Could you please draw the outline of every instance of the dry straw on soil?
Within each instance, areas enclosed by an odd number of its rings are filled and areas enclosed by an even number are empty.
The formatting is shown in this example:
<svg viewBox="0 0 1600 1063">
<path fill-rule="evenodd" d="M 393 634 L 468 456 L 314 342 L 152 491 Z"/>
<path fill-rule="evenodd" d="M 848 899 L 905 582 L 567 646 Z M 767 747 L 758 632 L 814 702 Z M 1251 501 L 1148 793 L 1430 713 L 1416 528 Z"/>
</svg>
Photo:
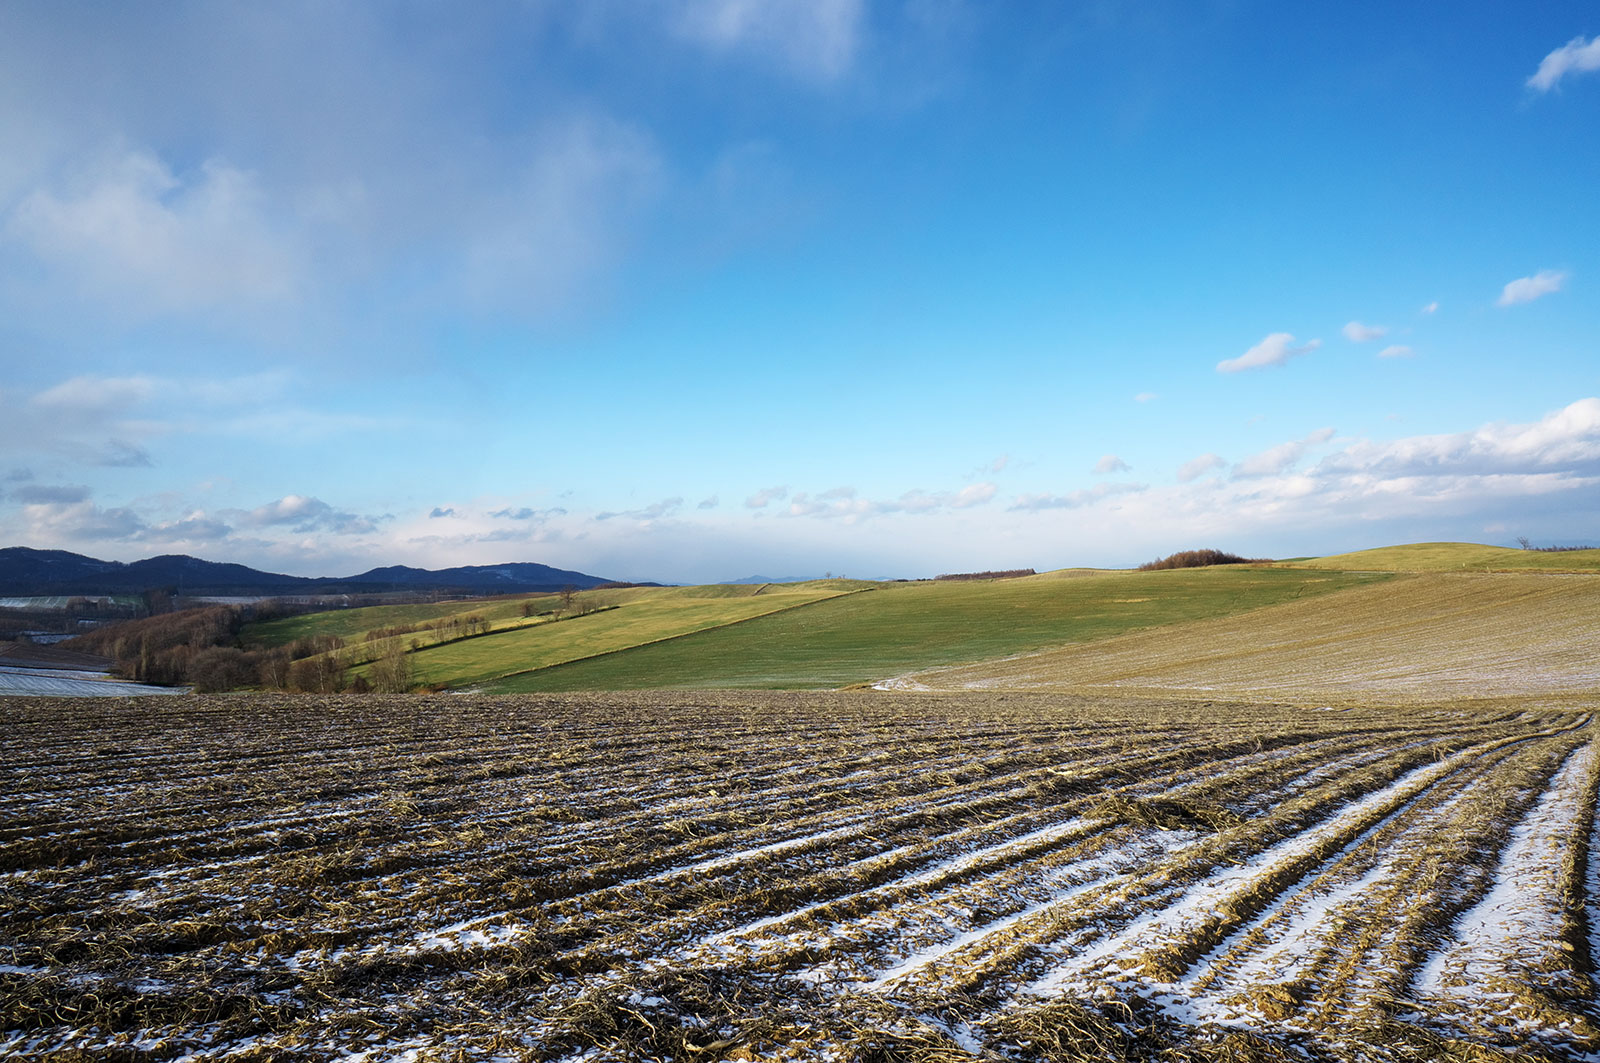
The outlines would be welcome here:
<svg viewBox="0 0 1600 1063">
<path fill-rule="evenodd" d="M 1582 698 L 1319 712 L 1268 704 L 1020 695 L 858 694 L 345 699 L 242 697 L 125 702 L 10 701 L 0 754 L 0 1056 L 58 1059 L 909 1060 L 1323 1060 L 1573 1058 L 1599 1050 L 1592 980 L 1594 729 Z M 1525 897 L 1515 945 L 1468 928 L 1499 882 L 1514 879 L 1530 832 L 1564 843 L 1549 865 L 1553 888 Z M 1467 948 L 1516 998 L 1433 991 L 1420 973 Z"/>
</svg>

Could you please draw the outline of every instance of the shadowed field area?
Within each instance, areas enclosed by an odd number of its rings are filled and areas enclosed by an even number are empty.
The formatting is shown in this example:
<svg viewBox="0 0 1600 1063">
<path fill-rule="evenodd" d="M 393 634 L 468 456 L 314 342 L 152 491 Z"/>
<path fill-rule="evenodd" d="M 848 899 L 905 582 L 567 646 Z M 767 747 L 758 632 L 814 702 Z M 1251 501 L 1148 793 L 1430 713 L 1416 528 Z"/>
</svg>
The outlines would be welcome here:
<svg viewBox="0 0 1600 1063">
<path fill-rule="evenodd" d="M 1274 696 L 1433 699 L 1600 689 L 1600 578 L 1581 574 L 1407 574 L 1379 585 L 1362 587 L 1240 614 L 973 665 L 925 671 L 900 678 L 901 685 L 939 689 L 1057 689 L 1115 687 L 1238 693 L 1269 692 Z"/>
</svg>

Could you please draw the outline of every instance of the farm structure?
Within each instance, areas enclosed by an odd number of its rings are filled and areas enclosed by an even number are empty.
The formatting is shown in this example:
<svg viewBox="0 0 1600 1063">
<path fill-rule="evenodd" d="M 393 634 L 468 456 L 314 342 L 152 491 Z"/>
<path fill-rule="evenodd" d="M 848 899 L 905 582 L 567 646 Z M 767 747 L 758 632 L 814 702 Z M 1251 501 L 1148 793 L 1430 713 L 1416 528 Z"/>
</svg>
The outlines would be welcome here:
<svg viewBox="0 0 1600 1063">
<path fill-rule="evenodd" d="M 1594 996 L 1597 758 L 1591 698 L 1568 696 L 1331 709 L 1236 701 L 1016 693 L 917 694 L 859 691 L 361 698 L 229 696 L 150 700 L 10 700 L 0 749 L 0 1057 L 73 1059 L 634 1060 L 1219 1060 L 1584 1059 L 1600 1050 Z"/>
</svg>

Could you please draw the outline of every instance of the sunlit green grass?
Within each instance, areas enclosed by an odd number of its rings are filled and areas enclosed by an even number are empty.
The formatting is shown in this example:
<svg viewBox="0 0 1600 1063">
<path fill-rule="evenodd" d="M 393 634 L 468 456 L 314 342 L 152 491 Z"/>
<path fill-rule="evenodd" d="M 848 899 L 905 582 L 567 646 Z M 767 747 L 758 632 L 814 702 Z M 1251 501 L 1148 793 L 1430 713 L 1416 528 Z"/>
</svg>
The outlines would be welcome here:
<svg viewBox="0 0 1600 1063">
<path fill-rule="evenodd" d="M 1500 547 L 1469 543 L 1420 543 L 1394 546 L 1285 563 L 1297 568 L 1394 571 L 1600 571 L 1600 549 L 1548 552 Z"/>
<path fill-rule="evenodd" d="M 880 679 L 918 668 L 993 658 L 1152 627 L 1238 612 L 1307 595 L 1326 593 L 1382 577 L 1250 567 L 1150 572 L 1097 572 L 1085 570 L 990 582 L 928 582 L 874 585 L 872 589 L 726 627 L 506 678 L 488 685 L 502 692 L 707 687 L 824 689 Z M 510 639 L 508 634 L 479 642 Z"/>
<path fill-rule="evenodd" d="M 515 672 L 612 652 L 805 605 L 851 591 L 819 581 L 811 584 L 770 586 L 757 595 L 757 587 L 743 587 L 734 595 L 718 587 L 601 592 L 598 600 L 617 607 L 550 623 L 464 640 L 421 650 L 411 655 L 414 681 L 424 685 L 470 686 Z"/>
<path fill-rule="evenodd" d="M 443 602 L 380 606 L 325 611 L 251 624 L 244 629 L 242 637 L 249 648 L 285 645 L 298 639 L 322 635 L 332 635 L 348 641 L 362 638 L 368 631 L 419 623 L 430 623 L 442 617 L 457 615 L 480 615 L 494 623 L 522 617 L 525 603 L 530 603 L 533 613 L 555 608 L 558 603 L 555 595 L 532 595 L 510 599 L 478 600 L 456 600 Z"/>
</svg>

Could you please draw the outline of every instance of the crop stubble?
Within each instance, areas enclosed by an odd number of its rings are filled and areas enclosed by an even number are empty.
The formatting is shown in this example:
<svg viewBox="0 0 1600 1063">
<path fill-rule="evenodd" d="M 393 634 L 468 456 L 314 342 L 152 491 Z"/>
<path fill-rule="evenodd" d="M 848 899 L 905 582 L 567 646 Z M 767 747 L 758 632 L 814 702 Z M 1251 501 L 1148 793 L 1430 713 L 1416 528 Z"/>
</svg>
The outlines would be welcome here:
<svg viewBox="0 0 1600 1063">
<path fill-rule="evenodd" d="M 1319 1059 L 1579 1057 L 1600 1049 L 1594 1014 L 1591 844 L 1598 760 L 1583 699 L 1330 711 L 1261 704 L 1013 694 L 916 695 L 863 693 L 348 699 L 253 697 L 113 702 L 9 701 L 0 754 L 0 1053 L 58 1058 L 867 1059 Z"/>
</svg>

